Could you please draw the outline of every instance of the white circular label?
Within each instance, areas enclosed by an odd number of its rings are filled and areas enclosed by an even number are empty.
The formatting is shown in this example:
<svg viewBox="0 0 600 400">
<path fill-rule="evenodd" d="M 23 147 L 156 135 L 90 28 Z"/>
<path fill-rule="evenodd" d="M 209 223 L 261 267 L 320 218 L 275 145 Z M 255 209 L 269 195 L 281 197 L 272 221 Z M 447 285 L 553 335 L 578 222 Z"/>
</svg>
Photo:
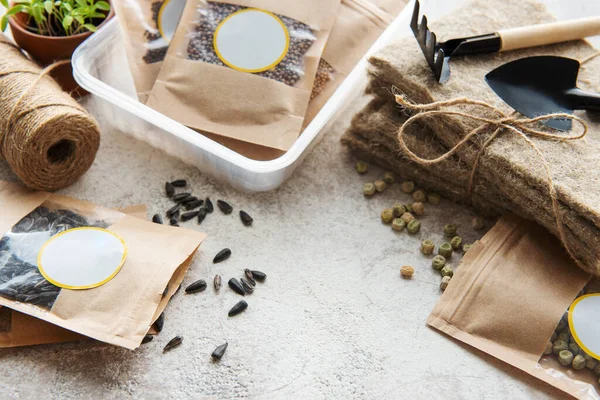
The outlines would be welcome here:
<svg viewBox="0 0 600 400">
<path fill-rule="evenodd" d="M 233 13 L 221 22 L 214 33 L 214 49 L 219 58 L 228 66 L 239 71 L 252 73 L 265 71 L 274 67 L 281 62 L 289 50 L 289 33 L 286 27 L 278 17 L 269 12 L 250 8 Z"/>
<path fill-rule="evenodd" d="M 585 295 L 575 300 L 571 306 L 569 311 L 569 323 L 571 334 L 579 346 L 591 356 L 600 360 L 600 293 Z"/>
<path fill-rule="evenodd" d="M 69 289 L 87 289 L 102 285 L 109 281 L 118 273 L 126 258 L 127 250 L 124 241 L 113 233 L 105 229 L 90 227 L 68 229 L 54 236 L 47 241 L 39 252 L 37 262 L 39 271 L 48 281 L 57 286 Z"/>
<path fill-rule="evenodd" d="M 161 7 L 159 12 L 157 21 L 158 29 L 162 37 L 169 42 L 170 42 L 174 34 L 186 4 L 186 0 L 166 0 Z"/>
</svg>

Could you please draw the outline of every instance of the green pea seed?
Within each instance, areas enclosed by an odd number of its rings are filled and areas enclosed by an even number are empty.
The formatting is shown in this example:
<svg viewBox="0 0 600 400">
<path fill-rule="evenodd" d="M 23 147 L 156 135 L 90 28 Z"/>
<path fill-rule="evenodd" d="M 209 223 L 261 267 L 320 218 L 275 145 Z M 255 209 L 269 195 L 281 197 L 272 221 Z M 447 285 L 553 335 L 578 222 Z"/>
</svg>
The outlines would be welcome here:
<svg viewBox="0 0 600 400">
<path fill-rule="evenodd" d="M 569 349 L 574 355 L 580 354 L 581 350 L 578 344 L 574 342 L 570 343 L 569 344 Z"/>
<path fill-rule="evenodd" d="M 412 213 L 413 211 L 412 204 L 405 204 L 406 211 Z"/>
<path fill-rule="evenodd" d="M 419 232 L 421 225 L 420 221 L 414 219 L 408 223 L 407 228 L 407 232 L 410 234 L 415 234 Z"/>
<path fill-rule="evenodd" d="M 383 192 L 386 188 L 386 183 L 382 180 L 378 180 L 374 182 L 375 188 L 377 192 Z"/>
<path fill-rule="evenodd" d="M 421 190 L 417 190 L 413 192 L 413 198 L 415 202 L 425 202 L 427 198 L 425 191 Z"/>
<path fill-rule="evenodd" d="M 420 250 L 422 254 L 427 255 L 429 255 L 433 254 L 435 247 L 435 245 L 433 241 L 429 240 L 424 240 L 421 244 Z"/>
<path fill-rule="evenodd" d="M 438 252 L 438 254 L 446 258 L 447 259 L 451 258 L 453 252 L 452 247 L 449 243 L 444 243 L 439 247 Z"/>
<path fill-rule="evenodd" d="M 386 224 L 388 224 L 392 222 L 394 218 L 393 217 L 393 213 L 392 209 L 384 209 L 381 213 L 381 220 Z"/>
<path fill-rule="evenodd" d="M 586 368 L 593 370 L 598 366 L 598 360 L 597 360 L 588 354 L 585 354 L 583 355 L 586 361 Z"/>
<path fill-rule="evenodd" d="M 440 196 L 438 194 L 434 193 L 429 193 L 428 196 L 428 202 L 433 205 L 439 205 L 441 200 Z"/>
<path fill-rule="evenodd" d="M 568 344 L 564 341 L 560 340 L 556 340 L 553 345 L 553 352 L 555 355 L 559 355 L 560 352 L 566 350 L 568 350 Z"/>
<path fill-rule="evenodd" d="M 467 252 L 471 249 L 472 245 L 473 244 L 464 244 L 462 247 L 463 252 L 465 253 Z"/>
<path fill-rule="evenodd" d="M 401 217 L 406 211 L 407 213 L 407 211 L 404 205 L 400 203 L 396 203 L 393 207 L 394 217 L 397 218 Z"/>
<path fill-rule="evenodd" d="M 409 181 L 404 181 L 406 182 L 402 182 L 401 187 L 402 192 L 408 194 L 412 193 L 415 189 L 415 185 L 413 182 Z"/>
<path fill-rule="evenodd" d="M 586 365 L 586 361 L 584 357 L 580 355 L 577 355 L 573 358 L 572 363 L 572 368 L 576 370 L 580 370 L 584 369 Z"/>
<path fill-rule="evenodd" d="M 455 224 L 448 224 L 444 226 L 444 235 L 449 238 L 454 238 L 452 237 L 457 236 L 457 228 Z"/>
<path fill-rule="evenodd" d="M 453 275 L 453 269 L 451 266 L 447 265 L 445 265 L 441 270 L 440 272 L 443 277 L 448 276 L 452 277 Z"/>
<path fill-rule="evenodd" d="M 366 162 L 362 161 L 358 161 L 356 164 L 356 169 L 359 174 L 363 174 L 367 173 L 368 169 L 368 165 Z"/>
<path fill-rule="evenodd" d="M 383 179 L 386 184 L 392 184 L 395 182 L 395 178 L 393 174 L 394 173 L 389 172 L 385 172 L 387 173 L 384 173 Z"/>
<path fill-rule="evenodd" d="M 451 277 L 449 276 L 444 276 L 441 281 L 440 285 L 440 289 L 443 291 L 445 291 L 447 288 L 451 280 Z"/>
<path fill-rule="evenodd" d="M 450 244 L 453 250 L 457 250 L 461 248 L 462 246 L 462 238 L 458 236 L 454 236 L 450 242 Z"/>
<path fill-rule="evenodd" d="M 363 192 L 364 196 L 371 196 L 375 194 L 376 190 L 375 185 L 372 183 L 365 183 L 363 187 Z"/>
<path fill-rule="evenodd" d="M 395 231 L 403 231 L 406 227 L 406 222 L 400 218 L 397 218 L 392 221 L 392 229 Z"/>
<path fill-rule="evenodd" d="M 445 266 L 446 262 L 446 258 L 440 255 L 436 255 L 432 260 L 432 267 L 435 269 L 439 271 Z"/>
<path fill-rule="evenodd" d="M 413 211 L 416 215 L 420 216 L 424 215 L 425 211 L 425 208 L 424 203 L 420 202 L 414 202 L 412 206 Z"/>
<path fill-rule="evenodd" d="M 407 224 L 414 220 L 415 218 L 411 213 L 407 212 L 405 212 L 400 218 L 405 221 L 406 225 Z"/>
<path fill-rule="evenodd" d="M 546 355 L 552 354 L 553 350 L 553 346 L 552 342 L 548 342 L 546 345 L 546 349 L 545 347 L 543 354 Z"/>
<path fill-rule="evenodd" d="M 566 367 L 571 365 L 574 358 L 573 354 L 568 350 L 563 350 L 559 352 L 558 357 L 560 364 Z"/>
<path fill-rule="evenodd" d="M 568 343 L 569 343 L 570 335 L 568 332 L 562 332 L 558 334 L 557 339 L 558 340 L 564 341 Z"/>
</svg>

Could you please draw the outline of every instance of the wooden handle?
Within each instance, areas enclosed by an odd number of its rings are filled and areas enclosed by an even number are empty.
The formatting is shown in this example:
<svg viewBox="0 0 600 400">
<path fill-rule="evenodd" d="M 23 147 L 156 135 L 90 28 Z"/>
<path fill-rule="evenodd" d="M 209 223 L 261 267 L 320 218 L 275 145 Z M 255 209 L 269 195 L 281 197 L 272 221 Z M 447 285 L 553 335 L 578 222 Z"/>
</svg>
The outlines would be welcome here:
<svg viewBox="0 0 600 400">
<path fill-rule="evenodd" d="M 574 40 L 596 35 L 600 34 L 600 17 L 590 17 L 581 19 L 521 27 L 497 31 L 502 41 L 500 51 L 505 51 L 538 46 Z"/>
</svg>

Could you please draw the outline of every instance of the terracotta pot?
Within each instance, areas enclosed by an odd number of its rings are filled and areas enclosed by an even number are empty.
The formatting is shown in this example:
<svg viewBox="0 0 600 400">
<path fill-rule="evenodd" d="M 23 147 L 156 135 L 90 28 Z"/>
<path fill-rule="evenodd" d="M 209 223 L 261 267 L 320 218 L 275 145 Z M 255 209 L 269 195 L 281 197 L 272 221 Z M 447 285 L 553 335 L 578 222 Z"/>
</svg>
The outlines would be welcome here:
<svg viewBox="0 0 600 400">
<path fill-rule="evenodd" d="M 88 32 L 71 36 L 57 37 L 39 35 L 31 32 L 25 29 L 28 16 L 20 12 L 8 20 L 9 22 L 13 37 L 18 46 L 24 50 L 36 61 L 43 66 L 47 66 L 58 60 L 70 59 L 73 53 L 78 46 L 92 34 L 92 32 Z M 71 64 L 66 64 L 58 67 L 51 72 L 51 76 L 57 81 L 64 90 L 71 93 L 75 97 L 79 97 L 87 93 L 77 85 L 72 75 L 72 69 Z M 107 18 L 98 27 L 103 26 L 108 20 L 114 16 L 112 4 Z"/>
</svg>

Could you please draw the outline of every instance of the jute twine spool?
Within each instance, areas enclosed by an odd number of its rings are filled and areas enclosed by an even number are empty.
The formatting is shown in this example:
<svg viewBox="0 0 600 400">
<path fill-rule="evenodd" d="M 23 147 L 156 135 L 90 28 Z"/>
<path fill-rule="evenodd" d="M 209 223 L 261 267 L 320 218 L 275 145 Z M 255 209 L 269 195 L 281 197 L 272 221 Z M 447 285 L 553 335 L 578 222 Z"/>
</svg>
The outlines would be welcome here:
<svg viewBox="0 0 600 400">
<path fill-rule="evenodd" d="M 68 94 L 62 91 L 58 84 L 47 74 L 51 69 L 65 62 L 64 61 L 42 69 L 23 55 L 7 38 L 0 34 L 0 50 L 3 54 L 0 58 L 0 154 L 8 163 L 11 169 L 25 185 L 33 189 L 53 191 L 70 185 L 88 170 L 93 162 L 100 144 L 100 132 L 97 122 Z"/>
</svg>

